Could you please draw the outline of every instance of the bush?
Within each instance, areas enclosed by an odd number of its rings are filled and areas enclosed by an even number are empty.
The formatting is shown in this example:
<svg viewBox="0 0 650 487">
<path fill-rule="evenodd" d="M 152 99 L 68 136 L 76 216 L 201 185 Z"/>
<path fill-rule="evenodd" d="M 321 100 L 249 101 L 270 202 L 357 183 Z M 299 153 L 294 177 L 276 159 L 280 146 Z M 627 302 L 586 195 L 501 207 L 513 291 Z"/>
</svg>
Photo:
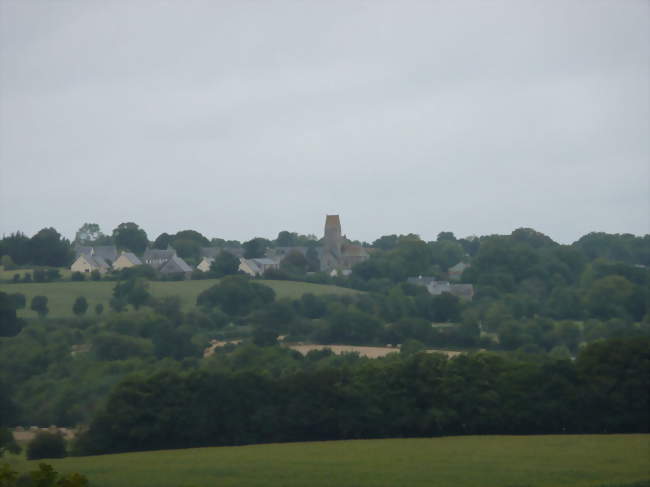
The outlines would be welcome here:
<svg viewBox="0 0 650 487">
<path fill-rule="evenodd" d="M 78 297 L 77 297 L 73 305 L 72 309 L 74 314 L 78 316 L 85 314 L 88 308 L 88 304 L 86 298 L 82 296 Z"/>
<path fill-rule="evenodd" d="M 20 280 L 20 275 L 21 274 L 17 273 L 13 275 L 13 281 L 14 283 L 18 283 Z"/>
<path fill-rule="evenodd" d="M 100 303 L 95 306 L 95 312 L 98 316 L 102 314 L 104 309 L 104 308 L 103 304 Z"/>
<path fill-rule="evenodd" d="M 26 298 L 24 294 L 20 293 L 14 293 L 10 295 L 14 303 L 17 310 L 20 309 L 24 309 L 26 305 Z"/>
<path fill-rule="evenodd" d="M 82 273 L 78 271 L 76 271 L 71 274 L 71 281 L 84 281 L 85 279 L 85 275 Z"/>
<path fill-rule="evenodd" d="M 58 433 L 39 432 L 31 442 L 27 445 L 27 459 L 30 460 L 45 458 L 64 458 L 66 455 L 66 451 L 65 442 L 62 435 Z"/>
<path fill-rule="evenodd" d="M 92 271 L 90 275 L 91 280 L 96 281 L 102 280 L 101 279 L 101 273 L 97 270 L 96 269 Z"/>
<path fill-rule="evenodd" d="M 39 296 L 41 295 L 32 297 L 30 309 L 36 312 L 41 318 L 47 315 L 49 311 L 47 304 L 48 304 L 48 298 L 45 296 Z"/>
<path fill-rule="evenodd" d="M 32 282 L 32 277 L 31 273 L 26 272 L 23 277 L 23 282 Z"/>
</svg>

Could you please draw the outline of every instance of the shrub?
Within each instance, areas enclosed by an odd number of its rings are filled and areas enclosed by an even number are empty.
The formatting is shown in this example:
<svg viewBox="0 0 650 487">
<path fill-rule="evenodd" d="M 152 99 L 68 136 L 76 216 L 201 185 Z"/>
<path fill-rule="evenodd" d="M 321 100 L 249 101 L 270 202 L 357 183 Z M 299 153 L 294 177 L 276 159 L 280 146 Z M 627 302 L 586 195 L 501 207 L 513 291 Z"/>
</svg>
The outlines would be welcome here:
<svg viewBox="0 0 650 487">
<path fill-rule="evenodd" d="M 26 272 L 23 277 L 23 282 L 32 282 L 32 277 L 31 273 Z"/>
<path fill-rule="evenodd" d="M 20 275 L 19 273 L 15 273 L 13 277 L 13 281 L 14 283 L 18 283 L 20 280 Z"/>
<path fill-rule="evenodd" d="M 88 308 L 88 304 L 86 298 L 82 296 L 78 297 L 77 297 L 73 305 L 72 309 L 74 314 L 78 316 L 85 314 Z"/>
<path fill-rule="evenodd" d="M 47 315 L 49 311 L 47 304 L 48 304 L 48 299 L 46 296 L 42 296 L 38 295 L 33 297 L 31 302 L 30 309 L 36 312 L 41 318 Z"/>
<path fill-rule="evenodd" d="M 101 273 L 96 269 L 92 271 L 90 275 L 91 280 L 96 281 L 102 280 L 101 279 Z"/>
<path fill-rule="evenodd" d="M 66 455 L 66 451 L 65 442 L 62 435 L 58 433 L 39 432 L 31 442 L 27 445 L 27 459 L 30 460 L 45 458 L 64 458 Z"/>
<path fill-rule="evenodd" d="M 95 312 L 97 315 L 101 315 L 103 312 L 104 308 L 103 304 L 100 303 L 95 306 Z"/>
<path fill-rule="evenodd" d="M 71 281 L 84 281 L 85 279 L 85 275 L 82 273 L 78 271 L 76 271 L 71 274 Z"/>
</svg>

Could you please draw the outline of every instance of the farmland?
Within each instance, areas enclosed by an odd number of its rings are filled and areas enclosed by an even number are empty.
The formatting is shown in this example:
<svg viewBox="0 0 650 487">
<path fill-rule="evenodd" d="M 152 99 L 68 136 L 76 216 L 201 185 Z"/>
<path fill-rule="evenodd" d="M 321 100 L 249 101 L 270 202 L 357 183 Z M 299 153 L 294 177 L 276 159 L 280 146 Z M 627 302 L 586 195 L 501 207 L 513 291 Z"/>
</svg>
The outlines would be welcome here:
<svg viewBox="0 0 650 487">
<path fill-rule="evenodd" d="M 650 435 L 552 435 L 548 436 L 496 436 L 344 441 L 276 444 L 160 451 L 48 460 L 60 472 L 78 471 L 88 476 L 92 484 L 99 487 L 146 486 L 168 487 L 210 485 L 229 486 L 339 486 L 374 486 L 491 487 L 516 486 L 541 487 L 545 486 L 608 487 L 646 486 L 649 478 Z M 20 470 L 35 469 L 37 462 L 28 462 L 10 456 L 10 461 Z"/>
<path fill-rule="evenodd" d="M 106 311 L 116 282 L 108 281 L 58 281 L 50 283 L 34 283 L 0 284 L 0 291 L 8 293 L 23 293 L 29 302 L 33 296 L 43 295 L 48 297 L 49 317 L 58 318 L 73 316 L 71 307 L 78 296 L 84 296 L 87 300 L 91 311 L 96 304 L 103 304 Z M 203 291 L 219 281 L 215 279 L 207 280 L 171 281 L 150 281 L 150 290 L 153 297 L 179 296 L 186 311 L 192 308 L 195 304 L 197 296 Z M 260 280 L 259 282 L 274 289 L 277 298 L 297 298 L 306 293 L 312 293 L 318 295 L 334 294 L 343 295 L 354 294 L 359 292 L 350 289 L 333 286 L 291 281 L 278 281 Z M 34 312 L 28 309 L 19 310 L 19 316 L 26 318 L 37 316 Z"/>
</svg>

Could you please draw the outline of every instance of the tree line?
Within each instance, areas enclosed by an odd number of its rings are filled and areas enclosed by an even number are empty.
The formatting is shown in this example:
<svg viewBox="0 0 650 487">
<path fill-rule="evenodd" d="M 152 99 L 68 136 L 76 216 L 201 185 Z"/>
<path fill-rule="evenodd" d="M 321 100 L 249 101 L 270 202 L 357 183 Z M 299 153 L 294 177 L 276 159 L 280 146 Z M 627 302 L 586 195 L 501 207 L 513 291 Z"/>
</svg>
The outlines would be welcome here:
<svg viewBox="0 0 650 487">
<path fill-rule="evenodd" d="M 476 434 L 647 433 L 650 383 L 650 339 L 601 341 L 586 347 L 575 360 L 551 360 L 529 361 L 488 353 L 466 354 L 450 359 L 441 354 L 417 353 L 406 357 L 397 355 L 375 360 L 357 360 L 338 367 L 319 365 L 318 355 L 302 359 L 307 365 L 298 370 L 271 374 L 261 371 L 200 370 L 187 373 L 161 372 L 149 377 L 133 377 L 118 384 L 77 444 L 77 453 L 94 454 L 153 449 L 274 442 Z"/>
</svg>

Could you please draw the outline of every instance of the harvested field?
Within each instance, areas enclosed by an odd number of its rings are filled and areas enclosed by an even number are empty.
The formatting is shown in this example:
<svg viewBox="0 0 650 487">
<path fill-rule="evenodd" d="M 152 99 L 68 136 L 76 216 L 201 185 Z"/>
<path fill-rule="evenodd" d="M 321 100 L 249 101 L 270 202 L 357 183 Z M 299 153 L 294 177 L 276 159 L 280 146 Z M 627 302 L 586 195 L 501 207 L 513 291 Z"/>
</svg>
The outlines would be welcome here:
<svg viewBox="0 0 650 487">
<path fill-rule="evenodd" d="M 332 345 L 316 344 L 304 345 L 300 344 L 298 345 L 288 345 L 288 347 L 299 352 L 304 355 L 313 350 L 320 350 L 328 348 L 332 350 L 335 354 L 350 353 L 357 353 L 361 356 L 371 358 L 375 358 L 382 357 L 391 353 L 399 353 L 399 347 L 377 347 L 363 346 L 341 345 Z M 460 354 L 463 352 L 433 349 L 428 349 L 427 352 L 432 353 L 443 353 L 450 357 Z"/>
</svg>

